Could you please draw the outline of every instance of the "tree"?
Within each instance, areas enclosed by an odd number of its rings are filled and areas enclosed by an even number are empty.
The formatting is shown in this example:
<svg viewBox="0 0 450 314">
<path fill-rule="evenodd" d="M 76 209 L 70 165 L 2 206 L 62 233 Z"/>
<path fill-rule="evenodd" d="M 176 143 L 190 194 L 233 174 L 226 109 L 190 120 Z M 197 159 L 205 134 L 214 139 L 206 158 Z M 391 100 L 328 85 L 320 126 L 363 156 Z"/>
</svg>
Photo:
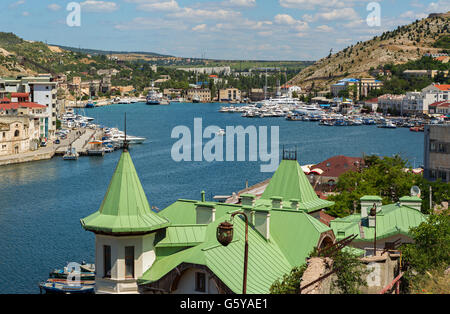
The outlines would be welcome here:
<svg viewBox="0 0 450 314">
<path fill-rule="evenodd" d="M 277 280 L 270 288 L 270 294 L 300 294 L 300 285 L 303 274 L 307 267 L 305 263 L 304 265 L 293 268 L 289 274 L 285 274 L 281 280 Z"/>
<path fill-rule="evenodd" d="M 336 253 L 333 257 L 333 268 L 337 269 L 336 274 L 336 280 L 332 281 L 331 286 L 331 293 L 350 294 L 359 294 L 362 287 L 367 286 L 367 283 L 365 279 L 369 272 L 366 267 L 364 263 L 362 263 L 360 259 L 351 253 L 341 250 Z"/>
<path fill-rule="evenodd" d="M 338 194 L 330 196 L 328 199 L 336 203 L 327 213 L 339 217 L 343 217 L 350 214 L 355 202 L 359 204 L 359 199 L 365 195 L 377 195 L 381 196 L 383 200 L 383 204 L 386 204 L 398 202 L 401 197 L 409 195 L 411 187 L 416 184 L 422 190 L 422 212 L 426 213 L 430 213 L 429 202 L 429 187 L 431 186 L 433 190 L 433 201 L 438 204 L 449 199 L 449 191 L 448 184 L 440 181 L 432 182 L 424 179 L 422 175 L 404 171 L 405 169 L 409 168 L 407 161 L 398 156 L 391 157 L 365 156 L 364 161 L 365 167 L 359 172 L 349 171 L 340 176 L 336 188 Z"/>
<path fill-rule="evenodd" d="M 443 266 L 448 267 L 450 264 L 450 218 L 449 213 L 448 209 L 445 213 L 429 215 L 427 221 L 422 223 L 417 227 L 411 228 L 410 232 L 414 240 L 414 244 L 406 244 L 402 250 L 403 256 L 403 260 L 408 269 L 407 273 L 410 277 L 415 272 L 423 275 L 427 270 Z"/>
</svg>

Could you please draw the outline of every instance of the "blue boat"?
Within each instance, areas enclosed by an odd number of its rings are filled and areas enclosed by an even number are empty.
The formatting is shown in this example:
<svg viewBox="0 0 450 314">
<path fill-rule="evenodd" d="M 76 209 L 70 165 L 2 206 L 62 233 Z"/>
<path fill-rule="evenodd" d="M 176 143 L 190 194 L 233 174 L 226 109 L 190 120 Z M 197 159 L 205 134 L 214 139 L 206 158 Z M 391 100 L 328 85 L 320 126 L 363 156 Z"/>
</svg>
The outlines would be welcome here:
<svg viewBox="0 0 450 314">
<path fill-rule="evenodd" d="M 94 108 L 95 106 L 95 104 L 93 103 L 87 103 L 85 107 L 86 108 Z"/>
</svg>

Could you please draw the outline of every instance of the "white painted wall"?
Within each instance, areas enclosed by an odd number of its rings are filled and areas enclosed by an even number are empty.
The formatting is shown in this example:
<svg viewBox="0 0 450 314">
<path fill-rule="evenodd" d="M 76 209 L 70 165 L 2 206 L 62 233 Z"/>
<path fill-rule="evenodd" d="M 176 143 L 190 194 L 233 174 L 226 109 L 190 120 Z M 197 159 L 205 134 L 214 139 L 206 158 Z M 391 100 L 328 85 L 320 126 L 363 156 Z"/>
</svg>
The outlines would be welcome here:
<svg viewBox="0 0 450 314">
<path fill-rule="evenodd" d="M 154 240 L 155 234 L 149 234 L 144 236 L 124 237 L 117 237 L 101 235 L 96 235 L 96 293 L 137 293 L 138 290 L 136 281 L 146 271 L 152 266 L 156 258 L 154 250 Z M 125 278 L 125 247 L 134 245 L 134 251 L 135 263 L 134 265 L 135 275 L 134 279 Z M 105 244 L 111 246 L 111 278 L 103 278 L 104 274 L 104 263 L 103 248 Z"/>
<path fill-rule="evenodd" d="M 192 268 L 183 272 L 182 276 L 179 281 L 177 288 L 172 294 L 218 294 L 219 292 L 214 279 L 210 277 L 208 273 L 200 269 Z M 196 277 L 196 272 L 200 272 L 205 274 L 206 284 L 205 282 L 206 292 L 201 292 L 195 291 Z"/>
</svg>

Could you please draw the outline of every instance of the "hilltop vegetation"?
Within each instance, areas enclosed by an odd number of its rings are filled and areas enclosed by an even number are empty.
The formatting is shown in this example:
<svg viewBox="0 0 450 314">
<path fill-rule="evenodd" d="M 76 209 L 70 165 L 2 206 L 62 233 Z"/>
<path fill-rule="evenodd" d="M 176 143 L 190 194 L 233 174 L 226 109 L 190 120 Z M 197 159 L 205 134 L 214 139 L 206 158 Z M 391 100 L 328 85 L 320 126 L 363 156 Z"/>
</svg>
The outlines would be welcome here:
<svg viewBox="0 0 450 314">
<path fill-rule="evenodd" d="M 291 82 L 300 85 L 308 90 L 315 89 L 320 90 L 332 84 L 345 77 L 365 77 L 369 76 L 370 69 L 376 69 L 382 67 L 387 64 L 397 65 L 420 59 L 426 53 L 436 53 L 447 49 L 449 34 L 449 23 L 450 13 L 448 13 L 416 21 L 410 25 L 400 26 L 395 30 L 383 33 L 381 36 L 377 36 L 370 40 L 352 45 L 337 53 L 329 56 L 318 61 L 313 65 L 301 71 Z"/>
<path fill-rule="evenodd" d="M 450 77 L 444 75 L 444 71 L 450 71 L 450 63 L 443 63 L 434 59 L 431 57 L 423 57 L 417 60 L 408 62 L 404 64 L 395 65 L 391 63 L 384 66 L 384 70 L 390 70 L 393 76 L 379 76 L 376 78 L 384 82 L 382 89 L 372 90 L 366 98 L 368 99 L 380 96 L 386 94 L 403 94 L 407 91 L 421 90 L 433 83 L 450 84 Z M 416 77 L 418 76 L 409 76 L 403 73 L 404 71 L 409 69 L 420 70 L 434 70 L 438 71 L 437 75 L 433 78 L 426 76 Z"/>
</svg>

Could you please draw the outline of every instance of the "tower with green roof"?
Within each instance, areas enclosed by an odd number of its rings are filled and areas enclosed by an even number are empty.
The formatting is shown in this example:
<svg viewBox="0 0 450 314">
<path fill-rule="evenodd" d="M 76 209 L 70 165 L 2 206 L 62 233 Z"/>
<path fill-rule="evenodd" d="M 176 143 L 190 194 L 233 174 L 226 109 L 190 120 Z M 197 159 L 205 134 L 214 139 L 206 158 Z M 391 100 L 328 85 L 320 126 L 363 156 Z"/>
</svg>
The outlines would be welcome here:
<svg viewBox="0 0 450 314">
<path fill-rule="evenodd" d="M 127 148 L 125 148 L 118 163 L 103 201 L 98 211 L 81 220 L 82 227 L 86 230 L 94 233 L 96 237 L 96 293 L 137 293 L 137 280 L 155 262 L 154 243 L 156 232 L 169 226 L 168 220 L 152 212 L 148 201 Z"/>
</svg>

